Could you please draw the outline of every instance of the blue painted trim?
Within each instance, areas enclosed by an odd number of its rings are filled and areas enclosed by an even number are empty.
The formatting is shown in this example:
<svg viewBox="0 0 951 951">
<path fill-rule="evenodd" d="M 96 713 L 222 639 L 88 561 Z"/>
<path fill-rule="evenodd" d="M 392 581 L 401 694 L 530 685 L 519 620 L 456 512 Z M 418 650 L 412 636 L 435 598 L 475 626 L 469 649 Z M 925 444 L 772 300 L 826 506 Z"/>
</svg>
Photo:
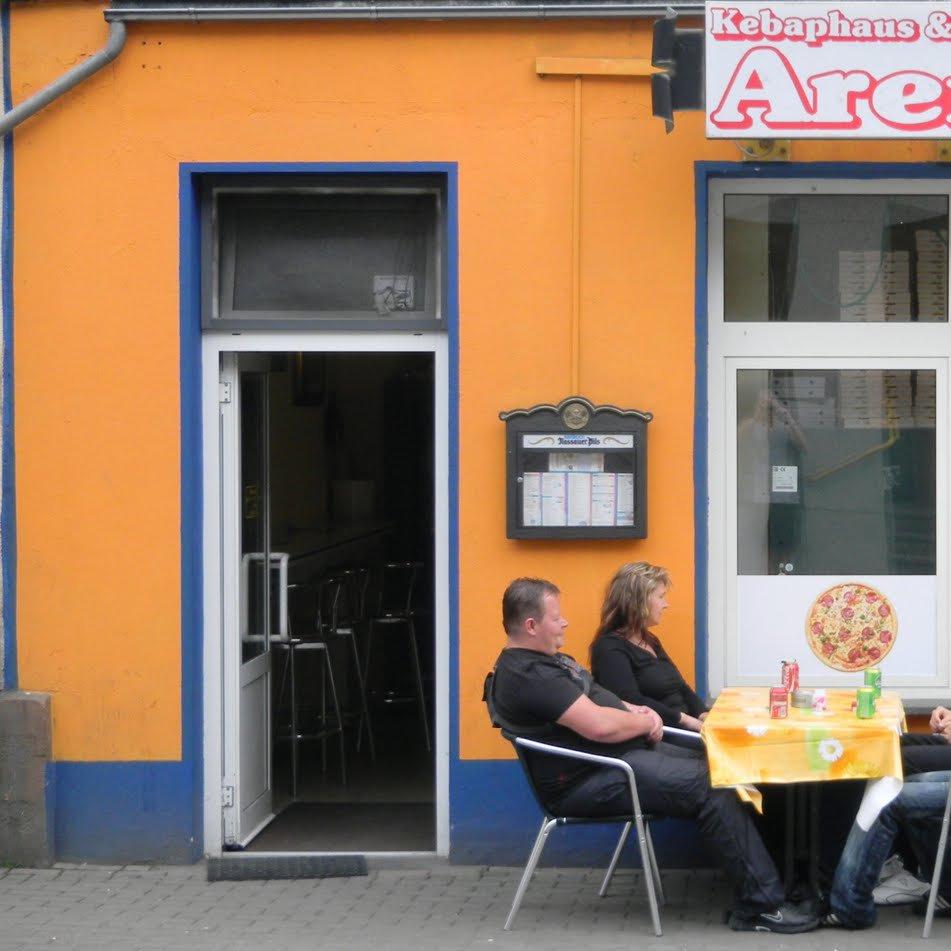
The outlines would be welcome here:
<svg viewBox="0 0 951 951">
<path fill-rule="evenodd" d="M 707 601 L 708 597 L 708 466 L 707 414 L 708 408 L 707 390 L 708 330 L 707 297 L 708 221 L 707 180 L 699 162 L 695 168 L 696 239 L 695 278 L 695 392 L 694 435 L 695 597 L 695 680 L 697 692 L 704 698 L 709 698 Z"/>
<path fill-rule="evenodd" d="M 347 163 L 283 163 L 279 162 L 249 163 L 217 163 L 187 162 L 180 165 L 181 173 L 195 176 L 232 174 L 237 175 L 264 174 L 360 174 L 364 173 L 387 174 L 423 174 L 454 175 L 457 164 L 449 162 L 400 162 L 378 163 L 369 162 Z"/>
<path fill-rule="evenodd" d="M 458 269 L 459 247 L 458 222 L 458 166 L 454 163 L 446 168 L 447 182 L 446 241 L 447 285 L 446 318 L 448 342 L 448 493 L 449 653 L 449 751 L 451 764 L 459 759 L 459 701 L 460 695 L 459 634 L 459 449 L 459 356 Z M 453 772 L 450 767 L 449 788 L 450 818 L 453 798 Z"/>
<path fill-rule="evenodd" d="M 88 861 L 108 863 L 189 863 L 197 860 L 201 855 L 200 842 L 196 839 L 191 792 L 193 769 L 189 762 L 81 762 L 59 761 L 52 764 L 54 772 L 52 787 L 55 800 L 55 855 L 59 861 Z"/>
<path fill-rule="evenodd" d="M 194 179 L 180 170 L 179 181 L 180 220 L 180 360 L 181 483 L 180 488 L 181 520 L 181 619 L 182 693 L 181 698 L 183 783 L 187 786 L 183 791 L 191 803 L 191 816 L 187 827 L 192 831 L 193 859 L 201 856 L 203 840 L 203 574 L 201 356 L 201 236 L 200 197 Z"/>
<path fill-rule="evenodd" d="M 542 818 L 538 807 L 531 795 L 519 764 L 515 761 L 461 761 L 455 767 L 454 803 L 464 804 L 456 807 L 452 833 L 452 862 L 459 864 L 524 866 Z M 542 865 L 558 867 L 605 867 L 617 842 L 618 826 L 585 825 L 578 827 L 557 829 L 550 837 L 543 854 Z M 669 819 L 652 823 L 651 831 L 662 868 L 710 867 L 716 864 L 715 857 L 708 853 L 699 837 L 694 821 Z M 640 867 L 635 835 L 629 842 L 622 859 L 622 867 Z"/>
<path fill-rule="evenodd" d="M 409 162 L 405 163 L 181 163 L 180 168 L 180 277 L 181 291 L 182 559 L 183 755 L 192 767 L 184 781 L 190 781 L 195 810 L 193 825 L 199 849 L 201 844 L 203 779 L 202 768 L 202 587 L 201 582 L 202 512 L 201 491 L 202 479 L 201 398 L 201 334 L 200 330 L 201 284 L 200 182 L 203 176 L 270 174 L 428 174 L 446 177 L 445 249 L 446 271 L 446 303 L 445 324 L 448 342 L 448 418 L 449 438 L 448 483 L 449 527 L 449 697 L 450 763 L 458 759 L 458 499 L 459 447 L 458 396 L 459 392 L 458 271 L 458 164 L 449 162 Z"/>
<path fill-rule="evenodd" d="M 913 164 L 889 163 L 824 162 L 787 164 L 779 163 L 761 164 L 747 163 L 697 162 L 695 168 L 698 184 L 703 181 L 703 194 L 706 195 L 706 186 L 710 178 L 752 179 L 839 178 L 857 180 L 872 180 L 886 178 L 913 179 L 938 179 L 951 178 L 951 169 L 948 165 L 933 163 L 917 163 Z"/>
<path fill-rule="evenodd" d="M 3 267 L 0 277 L 3 313 L 3 373 L 2 382 L 3 410 L 0 425 L 3 453 L 0 487 L 2 502 L 0 509 L 0 545 L 2 549 L 2 565 L 4 649 L 4 689 L 15 689 L 18 685 L 18 670 L 16 628 L 17 539 L 14 424 L 13 309 L 13 215 L 14 205 L 13 182 L 13 136 L 11 132 L 4 137 L 3 146 L 4 163 L 2 184 L 3 226 L 1 235 Z M 2 99 L 4 112 L 11 106 L 10 72 L 10 1 L 4 0 L 0 9 L 0 29 L 3 45 Z"/>
</svg>

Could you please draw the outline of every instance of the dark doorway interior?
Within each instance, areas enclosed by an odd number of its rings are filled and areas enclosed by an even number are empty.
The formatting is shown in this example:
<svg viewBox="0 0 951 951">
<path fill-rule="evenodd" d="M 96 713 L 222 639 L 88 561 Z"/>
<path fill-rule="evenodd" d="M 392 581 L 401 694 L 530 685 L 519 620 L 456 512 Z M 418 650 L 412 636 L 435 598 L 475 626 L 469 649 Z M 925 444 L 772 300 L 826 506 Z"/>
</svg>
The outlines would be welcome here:
<svg viewBox="0 0 951 951">
<path fill-rule="evenodd" d="M 286 354 L 272 356 L 269 376 L 271 551 L 289 554 L 290 639 L 298 646 L 276 643 L 272 664 L 272 777 L 277 817 L 247 848 L 262 851 L 433 851 L 435 847 L 435 797 L 433 744 L 434 364 L 433 354 L 395 353 Z M 295 648 L 293 710 L 288 656 Z"/>
</svg>

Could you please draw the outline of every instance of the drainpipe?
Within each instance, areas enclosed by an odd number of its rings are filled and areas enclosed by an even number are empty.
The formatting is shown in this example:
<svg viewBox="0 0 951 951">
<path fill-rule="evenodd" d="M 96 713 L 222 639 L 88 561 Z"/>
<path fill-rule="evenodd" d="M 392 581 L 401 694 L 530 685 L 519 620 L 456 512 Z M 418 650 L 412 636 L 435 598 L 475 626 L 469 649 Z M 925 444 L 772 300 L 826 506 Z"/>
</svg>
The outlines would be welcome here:
<svg viewBox="0 0 951 951">
<path fill-rule="evenodd" d="M 625 18 L 661 18 L 669 5 L 683 15 L 704 16 L 703 0 L 665 4 L 650 0 L 524 0 L 474 0 L 433 0 L 429 3 L 410 0 L 367 0 L 363 2 L 303 3 L 264 2 L 260 3 L 226 2 L 163 2 L 151 4 L 146 2 L 117 4 L 104 11 L 107 21 L 198 21 L 349 20 L 415 20 L 577 18 L 582 19 Z"/>
<path fill-rule="evenodd" d="M 21 123 L 74 87 L 106 66 L 118 56 L 126 42 L 126 24 L 120 21 L 109 22 L 110 35 L 106 46 L 29 98 L 0 116 L 0 138 Z"/>
</svg>

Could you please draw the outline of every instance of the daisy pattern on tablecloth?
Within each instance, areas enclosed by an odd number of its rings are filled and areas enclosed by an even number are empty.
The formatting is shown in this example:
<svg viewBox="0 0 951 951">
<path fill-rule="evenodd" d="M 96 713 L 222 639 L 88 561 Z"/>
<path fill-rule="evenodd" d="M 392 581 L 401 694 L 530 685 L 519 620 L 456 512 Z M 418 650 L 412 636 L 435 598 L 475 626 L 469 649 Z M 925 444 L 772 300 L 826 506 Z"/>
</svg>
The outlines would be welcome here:
<svg viewBox="0 0 951 951">
<path fill-rule="evenodd" d="M 842 743 L 838 740 L 833 738 L 827 738 L 819 742 L 818 751 L 821 758 L 827 762 L 832 763 L 836 761 L 842 757 L 844 750 Z"/>
<path fill-rule="evenodd" d="M 761 724 L 751 724 L 746 726 L 746 732 L 750 735 L 756 737 L 760 737 L 764 735 L 768 732 L 768 726 Z"/>
</svg>

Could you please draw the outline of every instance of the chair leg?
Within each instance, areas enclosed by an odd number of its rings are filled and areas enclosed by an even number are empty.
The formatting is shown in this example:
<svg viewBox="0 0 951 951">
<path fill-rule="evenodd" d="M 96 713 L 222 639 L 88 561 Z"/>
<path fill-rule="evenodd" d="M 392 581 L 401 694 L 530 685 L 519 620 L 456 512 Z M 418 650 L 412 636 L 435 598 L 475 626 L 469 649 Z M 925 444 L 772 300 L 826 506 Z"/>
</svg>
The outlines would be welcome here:
<svg viewBox="0 0 951 951">
<path fill-rule="evenodd" d="M 370 661 L 375 624 L 371 617 L 368 624 L 367 631 L 366 652 L 363 661 L 363 680 L 365 685 L 369 686 Z"/>
<path fill-rule="evenodd" d="M 336 721 L 339 744 L 339 749 L 341 764 L 341 776 L 343 784 L 347 784 L 346 771 L 346 758 L 344 724 L 343 724 L 330 653 L 329 643 L 324 651 L 327 674 L 329 682 L 332 706 Z"/>
<path fill-rule="evenodd" d="M 350 638 L 361 708 L 361 713 L 357 727 L 356 750 L 360 750 L 364 724 L 366 725 L 371 760 L 375 761 L 375 745 L 372 730 L 372 725 L 367 703 L 364 677 L 361 668 L 357 638 L 357 631 L 355 626 Z"/>
<path fill-rule="evenodd" d="M 926 912 L 923 934 L 923 938 L 929 938 L 933 920 L 948 839 L 949 823 L 951 819 L 951 789 L 949 789 L 942 820 L 942 827 L 939 840 L 935 864 Z"/>
<path fill-rule="evenodd" d="M 420 715 L 422 723 L 426 752 L 431 751 L 431 746 L 426 705 L 423 686 L 421 668 L 418 651 L 414 622 L 410 617 L 407 622 L 411 648 L 412 659 L 414 667 Z"/>
<path fill-rule="evenodd" d="M 525 892 L 539 860 L 551 830 L 557 823 L 557 819 L 551 819 L 546 816 L 543 820 L 524 871 L 516 891 L 512 906 L 503 928 L 506 932 L 510 930 L 521 905 Z"/>
<path fill-rule="evenodd" d="M 297 796 L 298 780 L 299 753 L 298 746 L 300 733 L 297 718 L 296 675 L 295 659 L 296 655 L 295 647 L 292 642 L 288 647 L 288 657 L 285 672 L 289 667 L 290 693 L 291 741 L 291 798 L 295 801 Z"/>
<path fill-rule="evenodd" d="M 645 820 L 645 833 L 651 864 L 651 869 L 654 879 L 658 897 L 660 904 L 664 905 L 666 901 L 658 863 L 656 857 L 649 822 Z"/>
<path fill-rule="evenodd" d="M 624 825 L 599 891 L 599 897 L 605 897 L 624 846 L 628 837 L 632 824 L 629 820 Z"/>
<path fill-rule="evenodd" d="M 321 705 L 320 710 L 321 763 L 322 775 L 326 775 L 327 767 L 326 703 L 327 681 L 327 677 L 326 673 L 328 662 L 327 650 L 326 647 L 318 653 L 320 653 L 321 659 L 320 692 Z"/>
<path fill-rule="evenodd" d="M 655 892 L 654 875 L 649 872 L 651 865 L 650 854 L 645 831 L 645 824 L 639 812 L 635 818 L 642 865 L 647 892 L 655 936 L 662 935 L 657 897 Z"/>
</svg>

